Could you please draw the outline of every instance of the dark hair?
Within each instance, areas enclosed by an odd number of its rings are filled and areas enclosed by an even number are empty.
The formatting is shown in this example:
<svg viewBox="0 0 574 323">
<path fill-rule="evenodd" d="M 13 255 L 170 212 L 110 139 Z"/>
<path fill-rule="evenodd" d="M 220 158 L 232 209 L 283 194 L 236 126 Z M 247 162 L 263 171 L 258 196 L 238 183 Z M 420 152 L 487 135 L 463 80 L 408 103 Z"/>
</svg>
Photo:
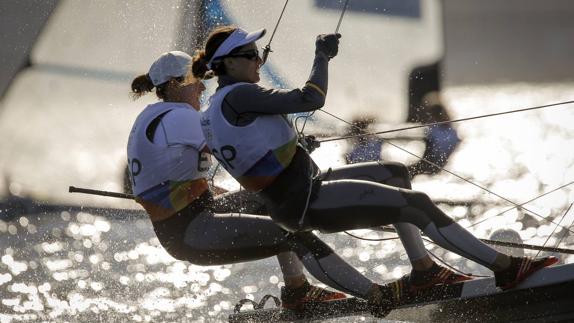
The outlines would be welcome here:
<svg viewBox="0 0 574 323">
<path fill-rule="evenodd" d="M 131 82 L 132 98 L 135 100 L 153 90 L 154 86 L 148 74 L 143 74 L 138 76 Z"/>
<path fill-rule="evenodd" d="M 157 86 L 154 86 L 148 74 L 143 74 L 138 76 L 132 81 L 131 86 L 132 93 L 131 94 L 133 99 L 135 100 L 148 93 L 153 91 L 154 88 L 156 88 L 155 92 L 159 99 L 164 100 L 165 96 L 166 85 L 170 82 L 166 82 Z"/>
<path fill-rule="evenodd" d="M 221 26 L 214 29 L 209 35 L 204 49 L 196 51 L 192 61 L 193 61 L 191 69 L 193 76 L 199 79 L 203 79 L 209 71 L 207 64 L 219 47 L 238 27 L 232 26 Z M 224 75 L 226 72 L 223 64 L 212 64 L 212 70 L 215 75 Z"/>
</svg>

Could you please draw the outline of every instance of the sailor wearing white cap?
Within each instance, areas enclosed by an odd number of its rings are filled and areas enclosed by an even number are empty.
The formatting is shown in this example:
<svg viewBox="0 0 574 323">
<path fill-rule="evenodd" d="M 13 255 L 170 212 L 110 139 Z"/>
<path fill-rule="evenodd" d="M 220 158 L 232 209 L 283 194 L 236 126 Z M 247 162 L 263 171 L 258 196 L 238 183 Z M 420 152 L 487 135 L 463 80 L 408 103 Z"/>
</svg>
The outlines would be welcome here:
<svg viewBox="0 0 574 323">
<path fill-rule="evenodd" d="M 188 73 L 189 66 L 191 58 L 188 54 L 181 51 L 171 51 L 162 54 L 151 66 L 148 73 L 150 79 L 154 86 L 157 86 L 166 82 L 173 78 L 185 77 Z"/>
</svg>

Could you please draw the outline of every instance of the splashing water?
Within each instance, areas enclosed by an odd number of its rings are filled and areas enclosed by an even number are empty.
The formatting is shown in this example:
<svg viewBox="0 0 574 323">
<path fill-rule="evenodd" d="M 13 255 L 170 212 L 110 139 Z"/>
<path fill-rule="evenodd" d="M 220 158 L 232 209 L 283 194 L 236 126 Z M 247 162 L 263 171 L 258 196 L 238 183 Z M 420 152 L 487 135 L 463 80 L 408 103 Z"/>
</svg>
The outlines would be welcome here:
<svg viewBox="0 0 574 323">
<path fill-rule="evenodd" d="M 0 288 L 2 296 L 0 322 L 39 321 L 125 321 L 142 322 L 175 321 L 197 322 L 225 320 L 239 298 L 258 299 L 268 293 L 277 294 L 282 281 L 276 260 L 270 259 L 249 263 L 221 266 L 201 267 L 173 259 L 160 246 L 146 216 L 121 219 L 124 215 L 76 210 L 37 214 L 17 213 L 17 209 L 8 209 L 1 212 L 6 221 L 0 221 Z M 464 123 L 456 125 L 463 142 L 446 167 L 454 172 L 488 187 L 499 194 L 517 202 L 524 201 L 574 179 L 574 127 L 574 111 L 571 106 Z M 574 86 L 570 84 L 547 86 L 511 85 L 494 88 L 484 87 L 451 88 L 446 91 L 446 98 L 455 118 L 566 100 L 574 94 Z M 357 240 L 342 234 L 321 235 L 330 245 L 368 277 L 379 282 L 396 278 L 411 270 L 398 240 L 379 242 Z M 441 205 L 442 209 L 465 226 L 509 208 L 508 204 L 449 175 L 442 173 L 434 177 L 418 176 L 413 184 L 416 189 L 424 191 L 434 198 L 473 200 L 485 202 L 470 207 Z M 555 227 L 526 212 L 513 211 L 492 218 L 471 229 L 477 236 L 487 238 L 497 227 L 514 228 L 526 243 L 542 244 Z M 574 197 L 574 190 L 570 187 L 527 205 L 529 209 L 551 219 L 557 219 Z M 342 155 L 347 143 L 335 142 L 323 146 L 313 154 L 321 168 L 343 164 Z M 489 274 L 484 268 L 429 245 L 433 252 L 466 272 Z M 387 145 L 383 152 L 383 159 L 414 162 L 413 158 Z M 369 230 L 359 230 L 354 233 L 363 237 L 375 238 L 389 235 Z M 560 247 L 572 247 L 574 239 L 567 234 Z M 555 243 L 566 231 L 558 229 L 549 244 Z M 420 155 L 422 147 L 406 145 Z M 571 213 L 562 223 L 570 225 L 573 217 Z M 564 262 L 572 261 L 572 257 L 562 257 Z"/>
</svg>

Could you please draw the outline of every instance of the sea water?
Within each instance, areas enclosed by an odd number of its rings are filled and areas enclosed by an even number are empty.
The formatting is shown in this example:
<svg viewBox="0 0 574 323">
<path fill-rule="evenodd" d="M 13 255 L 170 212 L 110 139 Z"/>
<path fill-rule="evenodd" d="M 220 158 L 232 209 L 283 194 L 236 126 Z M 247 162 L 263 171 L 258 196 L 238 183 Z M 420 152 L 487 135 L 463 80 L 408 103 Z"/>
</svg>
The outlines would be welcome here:
<svg viewBox="0 0 574 323">
<path fill-rule="evenodd" d="M 224 321 L 240 298 L 259 300 L 265 294 L 278 295 L 282 280 L 277 261 L 273 258 L 249 263 L 204 267 L 172 259 L 158 243 L 148 219 L 105 210 L 85 212 L 77 208 L 37 214 L 25 212 L 25 207 L 0 209 L 0 275 L 0 322 L 201 322 Z M 463 141 L 444 168 L 515 203 L 521 203 L 574 180 L 574 104 L 462 122 L 454 125 Z M 517 231 L 525 243 L 533 244 L 573 248 L 574 240 L 571 234 L 540 218 L 545 217 L 570 228 L 574 219 L 574 210 L 562 217 L 574 197 L 574 187 L 570 186 L 532 202 L 520 209 L 498 214 L 512 207 L 510 203 L 450 174 L 442 172 L 436 176 L 416 176 L 412 188 L 428 193 L 433 199 L 475 201 L 472 205 L 441 206 L 445 212 L 480 238 L 488 238 L 495 229 L 506 228 Z M 450 87 L 445 90 L 445 101 L 454 119 L 571 100 L 574 96 L 574 84 L 510 84 L 493 86 Z M 360 240 L 340 233 L 320 236 L 346 260 L 372 280 L 382 282 L 396 279 L 410 270 L 405 253 L 398 240 L 378 242 Z M 344 164 L 343 154 L 348 147 L 346 140 L 323 144 L 312 156 L 321 167 L 325 168 Z M 429 250 L 464 272 L 489 275 L 490 271 L 429 243 Z M 49 147 L 55 158 L 65 156 L 68 164 L 88 170 L 99 167 L 78 153 L 69 154 L 67 147 Z M 438 308 L 429 306 L 415 311 L 397 311 L 388 317 L 397 320 L 427 321 Z M 32 178 L 47 170 L 33 157 L 33 151 L 12 150 L 29 158 L 19 159 L 18 169 L 27 169 Z M 382 159 L 412 163 L 417 158 L 385 143 Z M 20 172 L 5 186 L 5 191 L 17 195 L 26 195 L 26 172 Z M 107 198 L 88 199 L 89 204 L 137 209 L 136 205 Z M 420 142 L 389 140 L 415 155 L 421 155 L 424 147 Z M 65 190 L 67 184 L 75 184 L 69 179 L 64 182 L 55 175 L 49 182 L 38 182 L 39 187 L 51 187 L 55 191 Z M 353 234 L 367 238 L 389 238 L 394 234 L 368 230 L 356 230 Z M 53 199 L 43 190 L 41 196 L 54 203 L 73 203 L 78 200 L 65 201 L 63 192 L 56 192 Z M 232 189 L 237 184 L 221 174 L 218 181 Z M 97 188 L 101 180 L 94 177 L 84 182 Z M 120 189 L 119 176 L 107 189 Z M 558 255 L 564 263 L 573 262 L 573 256 Z M 98 149 L 105 149 L 106 141 L 91 143 Z M 350 321 L 373 320 L 368 317 L 352 317 Z M 536 251 L 525 250 L 526 255 L 535 255 Z"/>
</svg>

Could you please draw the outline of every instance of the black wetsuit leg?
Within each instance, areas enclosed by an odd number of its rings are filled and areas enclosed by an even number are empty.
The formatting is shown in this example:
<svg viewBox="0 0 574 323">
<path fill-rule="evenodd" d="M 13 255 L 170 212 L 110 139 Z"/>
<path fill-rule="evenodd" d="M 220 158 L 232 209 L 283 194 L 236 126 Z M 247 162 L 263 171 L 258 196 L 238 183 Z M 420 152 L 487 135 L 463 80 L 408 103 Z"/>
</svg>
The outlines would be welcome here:
<svg viewBox="0 0 574 323">
<path fill-rule="evenodd" d="M 212 209 L 215 213 L 243 213 L 268 216 L 269 214 L 262 198 L 254 192 L 245 190 L 238 190 L 236 191 L 232 191 L 221 194 L 214 197 L 214 201 Z"/>
<path fill-rule="evenodd" d="M 334 180 L 349 179 L 369 181 L 407 189 L 411 189 L 410 177 L 406 166 L 397 162 L 387 162 L 378 161 L 372 162 L 358 163 L 332 168 L 327 180 Z M 329 171 L 322 171 L 326 175 Z"/>
<path fill-rule="evenodd" d="M 403 164 L 395 162 L 367 162 L 332 168 L 329 170 L 324 170 L 323 173 L 329 173 L 328 180 L 349 179 L 353 179 L 369 181 L 407 189 L 411 189 L 410 179 L 407 168 Z M 238 212 L 259 215 L 269 215 L 263 199 L 255 192 L 244 190 L 237 190 L 214 196 L 213 211 L 216 213 L 231 213 Z"/>
<path fill-rule="evenodd" d="M 305 220 L 310 229 L 316 229 L 326 232 L 337 232 L 347 230 L 367 228 L 404 222 L 413 224 L 423 231 L 434 241 L 444 248 L 477 262 L 491 269 L 498 253 L 493 249 L 478 240 L 462 227 L 455 223 L 434 204 L 426 194 L 420 192 L 392 187 L 387 185 L 364 181 L 354 180 L 336 180 L 334 181 L 324 181 L 321 185 L 317 196 L 310 205 Z"/>
<path fill-rule="evenodd" d="M 351 179 L 362 180 L 384 184 L 401 188 L 411 189 L 411 185 L 409 173 L 406 166 L 397 162 L 389 162 L 378 161 L 374 162 L 369 162 L 353 164 L 340 167 L 332 168 L 331 171 L 324 171 L 323 174 L 329 174 L 326 180 Z M 421 236 L 420 230 L 412 224 L 408 223 L 394 223 L 393 225 L 411 262 L 428 257 L 428 254 Z"/>
<path fill-rule="evenodd" d="M 213 265 L 237 263 L 256 260 L 274 256 L 282 252 L 290 251 L 295 252 L 307 270 L 318 280 L 331 287 L 358 297 L 365 297 L 372 284 L 372 282 L 343 260 L 327 245 L 310 232 L 298 233 L 288 233 L 275 224 L 270 218 L 244 214 L 214 214 L 205 210 L 195 218 L 188 226 L 183 239 L 186 247 L 186 260 L 199 265 Z"/>
<path fill-rule="evenodd" d="M 244 213 L 265 216 L 269 216 L 263 200 L 254 192 L 243 190 L 239 190 L 237 191 L 232 191 L 221 194 L 214 197 L 214 202 L 212 206 L 213 213 Z M 303 264 L 295 252 L 289 251 L 277 254 L 277 259 L 284 278 L 297 277 L 304 275 Z"/>
<path fill-rule="evenodd" d="M 360 163 L 333 168 L 329 171 L 323 171 L 324 174 L 329 174 L 328 180 L 345 179 L 358 179 L 387 184 L 398 187 L 407 188 L 411 187 L 407 168 L 402 163 L 390 162 L 382 162 L 377 162 Z M 268 213 L 263 200 L 256 193 L 244 190 L 234 191 L 219 195 L 214 198 L 214 211 L 218 213 L 230 213 L 240 211 L 246 213 L 266 216 Z M 420 259 L 428 255 L 421 236 L 420 231 L 416 226 L 408 223 L 396 223 L 392 225 L 396 228 L 403 245 L 411 261 Z"/>
</svg>

